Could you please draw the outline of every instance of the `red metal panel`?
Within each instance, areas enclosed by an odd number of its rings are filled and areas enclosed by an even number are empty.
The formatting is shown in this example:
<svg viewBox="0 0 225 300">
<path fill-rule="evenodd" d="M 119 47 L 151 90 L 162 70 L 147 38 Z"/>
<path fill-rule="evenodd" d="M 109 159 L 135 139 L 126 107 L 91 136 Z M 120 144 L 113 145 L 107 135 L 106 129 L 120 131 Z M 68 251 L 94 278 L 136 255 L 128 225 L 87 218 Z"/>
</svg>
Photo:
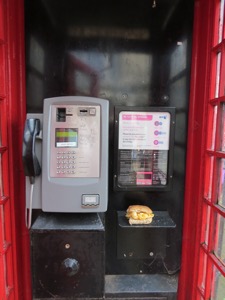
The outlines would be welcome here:
<svg viewBox="0 0 225 300">
<path fill-rule="evenodd" d="M 187 150 L 186 180 L 185 193 L 184 219 L 183 238 L 181 272 L 179 282 L 179 287 L 178 300 L 185 300 L 196 299 L 197 281 L 199 253 L 200 251 L 199 242 L 201 235 L 201 220 L 203 205 L 202 197 L 203 193 L 203 182 L 204 172 L 203 168 L 205 144 L 206 121 L 207 113 L 207 104 L 206 99 L 208 99 L 209 67 L 210 57 L 209 46 L 211 42 L 211 36 L 212 32 L 210 29 L 213 19 L 212 1 L 208 0 L 200 0 L 195 2 L 195 12 L 193 38 L 192 66 L 191 83 L 191 89 L 189 115 L 188 141 Z M 190 262 L 190 256 L 192 260 Z"/>
<path fill-rule="evenodd" d="M 9 184 L 8 177 L 9 179 L 8 166 L 8 154 L 7 125 L 8 123 L 6 111 L 7 104 L 6 89 L 6 76 L 7 72 L 6 67 L 6 52 L 5 29 L 5 6 L 3 1 L 0 1 L 0 173 L 1 177 L 0 186 L 0 279 L 0 299 L 13 299 L 14 295 L 13 287 L 14 283 L 12 255 L 12 251 L 11 218 L 11 214 L 9 192 Z"/>
<path fill-rule="evenodd" d="M 25 98 L 24 57 L 24 25 L 23 14 L 24 4 L 22 0 L 0 0 L 0 125 L 1 139 L 0 148 L 1 162 L 0 166 L 2 171 L 1 177 L 2 185 L 0 197 L 0 298 L 4 300 L 8 299 L 17 300 L 27 300 L 31 299 L 30 267 L 29 244 L 29 235 L 24 223 L 24 180 L 22 174 L 21 158 L 22 140 L 23 123 L 25 116 Z"/>
<path fill-rule="evenodd" d="M 221 128 L 221 103 L 225 103 L 224 91 L 225 65 L 224 40 L 222 40 L 222 33 L 225 27 L 220 7 L 223 2 L 219 0 L 213 1 L 196 1 L 197 6 L 196 13 L 194 36 L 192 86 L 190 118 L 189 119 L 189 142 L 188 147 L 195 148 L 196 152 L 188 151 L 185 208 L 184 238 L 182 262 L 182 267 L 179 290 L 179 299 L 210 299 L 214 293 L 218 288 L 215 284 L 215 270 L 217 270 L 225 277 L 225 264 L 214 254 L 219 238 L 219 221 L 225 217 L 225 209 L 217 204 L 220 175 L 220 160 L 225 158 L 225 153 L 220 150 L 221 138 L 224 134 Z M 192 125 L 198 123 L 201 130 L 193 130 Z M 191 265 L 187 265 L 189 260 L 188 251 L 193 256 Z M 191 220 L 194 220 L 195 233 L 193 230 Z"/>
<path fill-rule="evenodd" d="M 9 158 L 9 168 L 14 171 L 10 175 L 10 183 L 11 209 L 12 217 L 11 221 L 12 225 L 13 247 L 14 274 L 15 300 L 31 300 L 30 264 L 29 241 L 29 233 L 25 226 L 24 216 L 25 206 L 24 200 L 25 198 L 23 169 L 22 166 L 22 145 L 23 127 L 25 116 L 25 107 L 26 103 L 25 98 L 25 68 L 24 57 L 25 53 L 24 46 L 24 4 L 23 0 L 6 0 L 6 12 L 7 20 L 6 24 L 7 30 L 7 43 L 8 85 L 7 93 L 8 103 L 8 117 L 9 121 L 8 136 Z"/>
</svg>

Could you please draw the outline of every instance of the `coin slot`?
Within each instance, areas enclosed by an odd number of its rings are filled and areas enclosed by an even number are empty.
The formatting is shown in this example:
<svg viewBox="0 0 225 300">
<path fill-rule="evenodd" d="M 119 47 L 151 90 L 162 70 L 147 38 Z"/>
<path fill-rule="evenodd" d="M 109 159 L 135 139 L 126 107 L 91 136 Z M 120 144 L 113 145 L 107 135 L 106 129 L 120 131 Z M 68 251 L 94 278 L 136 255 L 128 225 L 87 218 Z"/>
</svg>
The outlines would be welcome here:
<svg viewBox="0 0 225 300">
<path fill-rule="evenodd" d="M 66 120 L 66 108 L 57 108 L 56 119 L 57 122 L 65 122 Z"/>
</svg>

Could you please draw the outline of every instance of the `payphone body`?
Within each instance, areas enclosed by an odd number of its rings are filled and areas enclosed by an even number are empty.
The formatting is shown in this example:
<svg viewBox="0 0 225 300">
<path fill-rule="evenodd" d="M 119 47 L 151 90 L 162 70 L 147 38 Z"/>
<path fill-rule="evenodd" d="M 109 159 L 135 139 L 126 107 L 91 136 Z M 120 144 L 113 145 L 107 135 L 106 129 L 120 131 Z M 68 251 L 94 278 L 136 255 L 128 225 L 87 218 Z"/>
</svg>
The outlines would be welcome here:
<svg viewBox="0 0 225 300">
<path fill-rule="evenodd" d="M 97 212 L 104 212 L 107 210 L 108 196 L 108 100 L 88 97 L 70 97 L 61 97 L 49 98 L 44 100 L 44 110 L 43 115 L 39 114 L 32 114 L 28 115 L 27 123 L 31 117 L 40 119 L 42 128 L 42 146 L 39 145 L 37 156 L 42 157 L 41 170 L 41 181 L 39 178 L 34 193 L 32 207 L 27 200 L 27 207 L 31 209 L 33 208 L 39 208 L 46 212 L 78 212 L 82 213 Z M 27 190 L 27 199 L 30 192 L 31 185 L 28 178 L 26 182 Z"/>
</svg>

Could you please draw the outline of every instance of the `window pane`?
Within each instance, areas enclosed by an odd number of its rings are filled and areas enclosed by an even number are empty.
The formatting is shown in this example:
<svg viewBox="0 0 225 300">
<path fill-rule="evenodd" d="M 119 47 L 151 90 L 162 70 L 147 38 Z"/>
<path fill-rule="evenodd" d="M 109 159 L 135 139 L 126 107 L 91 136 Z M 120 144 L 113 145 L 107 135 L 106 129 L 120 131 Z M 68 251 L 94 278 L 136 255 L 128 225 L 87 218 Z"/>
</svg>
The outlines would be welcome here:
<svg viewBox="0 0 225 300">
<path fill-rule="evenodd" d="M 223 0 L 221 0 L 220 7 L 220 11 L 219 26 L 219 42 L 218 40 L 219 44 L 222 40 L 223 29 L 224 15 L 224 3 L 225 1 Z"/>
<path fill-rule="evenodd" d="M 215 143 L 216 131 L 216 127 L 217 115 L 218 107 L 216 106 L 214 106 L 213 122 L 212 135 L 211 151 L 212 150 L 216 149 L 215 148 Z"/>
<path fill-rule="evenodd" d="M 210 150 L 214 150 L 215 148 L 215 140 L 217 120 L 217 105 L 209 105 L 208 108 L 208 113 L 207 130 L 206 134 L 207 138 L 207 149 Z"/>
<path fill-rule="evenodd" d="M 202 221 L 203 219 L 202 226 L 202 230 L 201 243 L 203 243 L 207 245 L 208 245 L 209 234 L 209 230 L 210 218 L 211 209 L 209 205 L 204 203 L 203 206 L 203 212 Z"/>
<path fill-rule="evenodd" d="M 213 300 L 225 300 L 225 278 L 219 271 L 215 269 L 215 275 L 214 286 L 212 288 L 212 295 L 210 299 Z"/>
<path fill-rule="evenodd" d="M 220 80 L 221 60 L 221 52 L 219 52 L 217 53 L 216 68 L 216 81 L 215 94 L 215 98 L 218 98 L 219 94 Z"/>
<path fill-rule="evenodd" d="M 225 104 L 223 103 L 221 107 L 221 111 L 220 126 L 221 131 L 220 138 L 221 136 L 220 145 L 220 149 L 221 151 L 225 151 Z"/>
<path fill-rule="evenodd" d="M 202 294 L 204 294 L 205 286 L 206 273 L 207 263 L 207 256 L 203 250 L 201 248 L 200 251 L 200 258 L 199 262 L 198 279 L 198 287 Z"/>
<path fill-rule="evenodd" d="M 215 255 L 219 258 L 224 262 L 225 262 L 225 220 L 222 216 L 218 215 L 217 216 L 216 228 L 215 235 L 215 242 L 214 251 Z"/>
<path fill-rule="evenodd" d="M 212 191 L 212 179 L 213 175 L 214 157 L 212 156 L 206 156 L 206 164 L 205 181 L 205 186 L 204 197 L 208 199 L 211 199 Z"/>
<path fill-rule="evenodd" d="M 225 208 L 225 159 L 220 159 L 219 162 L 218 183 L 218 195 L 217 200 L 218 198 L 218 204 L 223 207 Z"/>
</svg>

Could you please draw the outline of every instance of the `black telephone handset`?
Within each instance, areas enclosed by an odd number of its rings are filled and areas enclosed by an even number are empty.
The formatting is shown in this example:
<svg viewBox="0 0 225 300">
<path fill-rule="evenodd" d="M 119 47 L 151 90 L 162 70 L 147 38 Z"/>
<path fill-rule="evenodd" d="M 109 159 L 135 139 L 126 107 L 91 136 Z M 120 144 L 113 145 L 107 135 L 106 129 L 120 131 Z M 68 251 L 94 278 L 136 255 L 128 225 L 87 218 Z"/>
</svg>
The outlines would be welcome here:
<svg viewBox="0 0 225 300">
<path fill-rule="evenodd" d="M 41 167 L 35 152 L 35 141 L 36 137 L 40 132 L 40 120 L 38 119 L 27 119 L 25 123 L 24 133 L 23 144 L 22 156 L 24 169 L 24 172 L 27 177 L 28 175 L 30 179 L 30 183 L 33 184 L 36 176 L 39 176 L 41 173 Z"/>
</svg>

